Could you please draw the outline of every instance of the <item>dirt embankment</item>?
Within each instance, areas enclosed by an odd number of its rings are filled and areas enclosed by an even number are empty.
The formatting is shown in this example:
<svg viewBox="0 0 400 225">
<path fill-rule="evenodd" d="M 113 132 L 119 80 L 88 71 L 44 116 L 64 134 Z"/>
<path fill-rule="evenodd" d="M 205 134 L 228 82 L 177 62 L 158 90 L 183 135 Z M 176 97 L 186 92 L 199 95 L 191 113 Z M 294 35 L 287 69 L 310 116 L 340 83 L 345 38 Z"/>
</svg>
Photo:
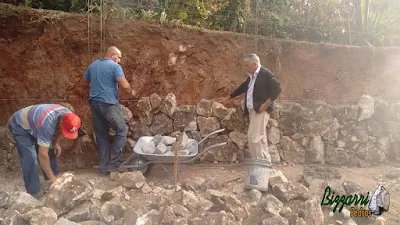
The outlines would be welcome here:
<svg viewBox="0 0 400 225">
<path fill-rule="evenodd" d="M 283 91 L 280 100 L 295 100 L 299 101 L 321 99 L 331 103 L 339 103 L 358 100 L 364 92 L 376 97 L 393 100 L 399 99 L 400 91 L 395 88 L 400 82 L 397 76 L 400 70 L 396 65 L 400 55 L 399 49 L 381 49 L 359 48 L 287 41 L 229 33 L 209 32 L 196 29 L 180 29 L 173 27 L 164 27 L 131 21 L 106 21 L 105 46 L 115 45 L 121 49 L 123 54 L 122 65 L 128 79 L 141 97 L 155 92 L 162 96 L 172 91 L 176 96 L 179 104 L 196 104 L 200 98 L 210 99 L 223 96 L 230 92 L 246 78 L 241 57 L 248 53 L 255 52 L 261 57 L 262 64 L 276 73 L 282 83 Z M 90 24 L 92 36 L 88 42 L 88 27 L 87 18 L 81 15 L 35 10 L 24 10 L 15 8 L 5 4 L 0 4 L 0 44 L 2 51 L 0 63 L 0 77 L 1 109 L 0 124 L 4 124 L 14 111 L 24 106 L 39 102 L 58 102 L 65 98 L 76 108 L 78 113 L 82 115 L 87 111 L 87 89 L 79 84 L 89 63 L 99 56 L 101 40 L 99 20 L 94 18 Z M 134 100 L 122 94 L 121 99 L 133 100 L 124 103 L 133 107 Z M 88 54 L 88 43 L 93 45 L 93 54 Z"/>
</svg>

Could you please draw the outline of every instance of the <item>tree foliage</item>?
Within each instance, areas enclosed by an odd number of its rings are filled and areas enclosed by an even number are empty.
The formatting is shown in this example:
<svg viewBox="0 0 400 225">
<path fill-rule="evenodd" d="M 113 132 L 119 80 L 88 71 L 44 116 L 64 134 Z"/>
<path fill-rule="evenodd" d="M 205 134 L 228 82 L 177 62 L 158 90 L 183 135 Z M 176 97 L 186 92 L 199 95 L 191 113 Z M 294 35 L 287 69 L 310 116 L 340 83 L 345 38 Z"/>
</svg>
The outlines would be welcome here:
<svg viewBox="0 0 400 225">
<path fill-rule="evenodd" d="M 109 17 L 120 19 L 134 18 L 166 24 L 183 24 L 201 27 L 209 29 L 238 32 L 249 34 L 257 34 L 282 38 L 320 42 L 329 42 L 341 44 L 364 45 L 368 43 L 378 46 L 383 45 L 398 45 L 400 33 L 399 25 L 400 19 L 400 0 L 394 0 L 90 0 L 90 4 L 98 6 L 102 3 L 108 7 L 102 8 L 108 11 L 91 10 L 95 13 L 104 13 Z M 85 12 L 89 9 L 97 8 L 87 4 L 87 0 L 26 0 L 30 7 L 79 12 Z"/>
</svg>

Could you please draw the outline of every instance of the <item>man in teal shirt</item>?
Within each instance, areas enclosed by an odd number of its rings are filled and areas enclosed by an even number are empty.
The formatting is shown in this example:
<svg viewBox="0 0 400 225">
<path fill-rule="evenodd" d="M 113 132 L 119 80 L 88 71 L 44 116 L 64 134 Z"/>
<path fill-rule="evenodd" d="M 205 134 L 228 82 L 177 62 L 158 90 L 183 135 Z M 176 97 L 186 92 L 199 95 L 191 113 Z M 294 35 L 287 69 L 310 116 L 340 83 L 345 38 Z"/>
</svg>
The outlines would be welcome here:
<svg viewBox="0 0 400 225">
<path fill-rule="evenodd" d="M 123 70 L 119 64 L 121 59 L 121 51 L 117 48 L 113 46 L 108 48 L 105 56 L 93 62 L 88 68 L 83 77 L 90 85 L 89 102 L 92 114 L 94 131 L 96 136 L 97 147 L 97 151 L 99 162 L 100 175 L 107 175 L 111 172 L 119 168 L 120 162 L 120 155 L 127 141 L 127 133 L 126 126 L 122 109 L 118 101 L 118 88 L 119 86 L 127 93 L 135 97 L 135 92 L 125 77 Z M 111 147 L 109 147 L 109 123 L 116 132 L 116 138 Z"/>
</svg>

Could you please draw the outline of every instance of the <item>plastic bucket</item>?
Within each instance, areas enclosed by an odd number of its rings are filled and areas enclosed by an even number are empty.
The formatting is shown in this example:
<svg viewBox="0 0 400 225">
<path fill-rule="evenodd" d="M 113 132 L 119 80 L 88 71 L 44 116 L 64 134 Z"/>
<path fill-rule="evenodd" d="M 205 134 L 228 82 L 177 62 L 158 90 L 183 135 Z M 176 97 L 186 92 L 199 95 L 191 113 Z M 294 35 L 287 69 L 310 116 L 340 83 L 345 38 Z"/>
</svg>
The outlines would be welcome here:
<svg viewBox="0 0 400 225">
<path fill-rule="evenodd" d="M 244 187 L 246 189 L 256 189 L 260 191 L 268 191 L 269 173 L 269 172 L 271 168 L 271 164 L 264 160 L 256 159 L 246 159 L 244 162 L 245 166 Z"/>
</svg>

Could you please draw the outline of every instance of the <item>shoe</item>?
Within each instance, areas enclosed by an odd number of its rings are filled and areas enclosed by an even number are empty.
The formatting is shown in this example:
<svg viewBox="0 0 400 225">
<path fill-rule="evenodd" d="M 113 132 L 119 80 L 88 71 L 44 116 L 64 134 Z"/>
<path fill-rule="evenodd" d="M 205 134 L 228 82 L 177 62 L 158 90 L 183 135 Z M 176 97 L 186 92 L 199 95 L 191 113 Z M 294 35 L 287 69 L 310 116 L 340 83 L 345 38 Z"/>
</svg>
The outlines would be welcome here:
<svg viewBox="0 0 400 225">
<path fill-rule="evenodd" d="M 105 172 L 99 171 L 99 175 L 103 177 L 107 176 L 111 173 L 110 172 L 106 171 Z"/>
</svg>

